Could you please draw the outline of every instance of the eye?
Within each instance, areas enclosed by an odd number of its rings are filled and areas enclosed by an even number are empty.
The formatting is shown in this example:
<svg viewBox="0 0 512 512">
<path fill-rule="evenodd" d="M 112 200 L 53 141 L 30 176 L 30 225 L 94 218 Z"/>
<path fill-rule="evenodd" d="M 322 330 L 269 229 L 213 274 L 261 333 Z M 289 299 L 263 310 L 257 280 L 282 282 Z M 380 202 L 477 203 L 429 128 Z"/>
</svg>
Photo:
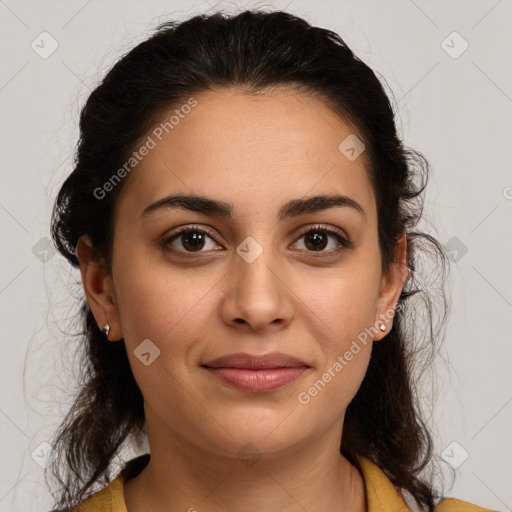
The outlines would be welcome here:
<svg viewBox="0 0 512 512">
<path fill-rule="evenodd" d="M 319 225 L 310 227 L 300 235 L 299 240 L 303 240 L 303 247 L 307 252 L 320 253 L 319 255 L 336 253 L 347 248 L 351 248 L 353 245 L 347 238 L 343 236 L 341 230 L 335 230 L 322 225 Z M 327 250 L 323 250 L 330 245 L 331 247 Z M 335 240 L 330 242 L 329 239 L 333 239 Z M 295 243 L 301 245 L 297 242 Z"/>
<path fill-rule="evenodd" d="M 212 236 L 203 229 L 193 226 L 186 226 L 176 231 L 170 236 L 163 240 L 163 245 L 170 248 L 174 252 L 180 253 L 181 256 L 190 257 L 188 256 L 195 257 L 191 254 L 195 253 L 206 252 L 202 249 L 214 249 L 219 246 L 214 241 Z"/>
<path fill-rule="evenodd" d="M 195 257 L 194 253 L 198 253 L 198 255 L 202 252 L 220 247 L 214 240 L 213 235 L 203 229 L 193 225 L 180 228 L 162 241 L 162 245 L 167 248 L 183 257 Z M 353 247 L 353 243 L 343 235 L 341 230 L 337 230 L 321 225 L 309 227 L 299 235 L 299 240 L 303 240 L 304 249 L 298 248 L 309 253 L 317 253 L 314 257 L 327 256 L 339 252 L 347 248 Z M 330 245 L 331 246 L 328 250 L 324 250 Z M 294 245 L 300 244 L 298 240 Z"/>
</svg>

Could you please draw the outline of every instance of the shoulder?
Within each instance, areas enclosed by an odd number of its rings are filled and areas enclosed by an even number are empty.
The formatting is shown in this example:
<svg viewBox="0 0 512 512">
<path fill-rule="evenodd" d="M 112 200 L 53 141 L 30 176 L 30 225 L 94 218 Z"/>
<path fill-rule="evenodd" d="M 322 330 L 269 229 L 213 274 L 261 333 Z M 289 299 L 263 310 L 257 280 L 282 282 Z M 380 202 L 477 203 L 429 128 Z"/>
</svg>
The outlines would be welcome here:
<svg viewBox="0 0 512 512">
<path fill-rule="evenodd" d="M 491 509 L 485 508 L 460 500 L 453 498 L 446 498 L 441 501 L 436 507 L 434 512 L 496 512 Z"/>
<path fill-rule="evenodd" d="M 357 456 L 357 462 L 360 468 L 365 483 L 367 503 L 369 512 L 397 512 L 395 511 L 403 512 L 416 510 L 417 506 L 411 496 L 409 499 L 407 492 L 400 492 L 393 484 L 391 480 L 378 466 L 368 459 L 361 456 Z M 496 512 L 491 509 L 485 508 L 460 500 L 453 498 L 446 498 L 441 500 L 434 510 L 434 512 Z"/>
<path fill-rule="evenodd" d="M 114 480 L 105 488 L 89 497 L 89 498 L 73 509 L 69 512 L 127 512 L 126 506 L 124 500 L 124 478 L 121 476 Z"/>
<path fill-rule="evenodd" d="M 150 458 L 149 454 L 143 454 L 127 462 L 125 466 L 117 478 L 110 483 L 107 487 L 94 494 L 69 512 L 127 512 L 124 496 L 124 485 L 126 481 L 140 473 L 148 463 Z"/>
</svg>

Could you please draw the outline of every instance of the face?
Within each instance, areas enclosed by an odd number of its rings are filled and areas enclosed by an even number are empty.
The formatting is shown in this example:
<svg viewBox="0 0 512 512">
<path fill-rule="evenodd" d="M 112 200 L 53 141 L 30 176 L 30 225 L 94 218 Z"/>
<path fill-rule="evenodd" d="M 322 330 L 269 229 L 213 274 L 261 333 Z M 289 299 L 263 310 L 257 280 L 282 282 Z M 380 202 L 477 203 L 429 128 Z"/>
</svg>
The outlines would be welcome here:
<svg viewBox="0 0 512 512">
<path fill-rule="evenodd" d="M 118 198 L 115 211 L 112 274 L 106 278 L 112 303 L 88 296 L 99 324 L 108 319 L 113 339 L 124 337 L 132 370 L 143 395 L 149 436 L 176 436 L 202 450 L 234 457 L 250 442 L 265 457 L 271 458 L 307 445 L 329 431 L 340 435 L 346 407 L 357 392 L 368 366 L 372 344 L 387 334 L 378 330 L 382 316 L 395 304 L 404 281 L 397 272 L 382 273 L 378 241 L 376 201 L 364 158 L 348 159 L 337 147 L 356 131 L 329 110 L 320 99 L 287 88 L 267 95 L 250 95 L 234 88 L 195 95 L 197 104 L 160 140 L 150 133 L 156 144 L 130 174 Z M 221 357 L 239 354 L 262 356 L 276 352 L 294 359 L 293 364 L 271 356 L 274 368 L 247 369 L 247 360 L 236 359 L 213 370 L 204 366 Z M 212 203 L 181 201 L 181 206 L 166 198 L 177 195 L 207 197 Z M 340 197 L 335 201 L 310 200 L 317 196 Z M 392 322 L 385 320 L 388 332 Z"/>
</svg>

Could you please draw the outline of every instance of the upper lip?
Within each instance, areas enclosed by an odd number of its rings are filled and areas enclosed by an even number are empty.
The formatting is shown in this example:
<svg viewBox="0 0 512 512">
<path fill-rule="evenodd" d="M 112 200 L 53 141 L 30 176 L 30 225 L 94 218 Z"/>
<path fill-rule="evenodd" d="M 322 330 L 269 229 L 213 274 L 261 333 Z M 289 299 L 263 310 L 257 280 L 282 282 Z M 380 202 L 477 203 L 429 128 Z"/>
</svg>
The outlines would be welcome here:
<svg viewBox="0 0 512 512">
<path fill-rule="evenodd" d="M 213 368 L 227 367 L 231 368 L 250 369 L 267 369 L 289 367 L 309 367 L 306 363 L 288 355 L 277 352 L 261 355 L 254 355 L 243 353 L 237 353 L 223 356 L 203 364 L 202 366 Z"/>
</svg>

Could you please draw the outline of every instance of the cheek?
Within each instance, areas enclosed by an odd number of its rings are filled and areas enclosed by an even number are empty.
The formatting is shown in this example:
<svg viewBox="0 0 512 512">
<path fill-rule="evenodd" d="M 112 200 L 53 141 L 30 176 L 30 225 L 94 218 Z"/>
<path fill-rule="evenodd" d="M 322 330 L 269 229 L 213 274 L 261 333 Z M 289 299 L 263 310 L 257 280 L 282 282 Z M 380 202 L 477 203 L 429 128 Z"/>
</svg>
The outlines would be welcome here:
<svg viewBox="0 0 512 512">
<path fill-rule="evenodd" d="M 176 408 L 186 407 L 186 398 L 178 382 L 185 382 L 188 378 L 188 363 L 197 357 L 197 347 L 193 342 L 206 330 L 208 321 L 212 318 L 215 298 L 215 283 L 219 280 L 207 272 L 196 274 L 192 278 L 190 272 L 170 269 L 170 267 L 147 263 L 147 258 L 138 258 L 132 253 L 130 260 L 120 261 L 115 270 L 116 293 L 119 297 L 118 306 L 120 323 L 131 367 L 135 378 L 145 398 L 155 410 L 166 411 L 170 399 Z M 198 417 L 199 423 L 204 422 L 204 418 Z M 142 354 L 151 354 L 144 360 Z"/>
<path fill-rule="evenodd" d="M 187 272 L 166 271 L 162 272 L 157 265 L 133 265 L 129 269 L 127 264 L 118 268 L 117 292 L 119 296 L 118 307 L 122 331 L 127 345 L 132 346 L 147 338 L 151 339 L 158 345 L 179 335 L 179 339 L 188 339 L 188 334 L 193 335 L 201 325 L 203 320 L 208 317 L 210 296 L 215 282 L 211 275 L 195 276 L 192 280 Z"/>
<path fill-rule="evenodd" d="M 207 291 L 214 286 L 215 282 L 211 274 L 207 272 L 206 266 L 201 269 L 181 268 L 171 265 L 160 248 L 149 245 L 136 238 L 137 234 L 129 233 L 123 225 L 116 232 L 112 265 L 113 278 L 122 333 L 128 347 L 135 347 L 143 340 L 148 338 L 159 346 L 166 338 L 172 338 L 182 329 L 194 330 L 194 324 L 200 322 L 199 316 L 204 310 L 204 305 L 208 299 Z M 192 272 L 195 277 L 191 280 Z"/>
<path fill-rule="evenodd" d="M 356 340 L 348 344 L 341 350 L 322 368 L 318 368 L 316 373 L 308 383 L 299 390 L 296 398 L 299 406 L 307 407 L 308 413 L 314 417 L 327 417 L 334 420 L 344 413 L 349 404 L 357 392 L 365 375 L 370 359 L 372 346 L 371 342 L 363 343 Z"/>
<path fill-rule="evenodd" d="M 379 275 L 377 271 L 372 272 L 370 267 L 357 269 L 353 267 L 347 270 L 332 272 L 329 276 L 318 278 L 313 280 L 303 279 L 299 293 L 312 314 L 319 318 L 325 325 L 325 331 L 329 340 L 329 349 L 342 349 L 345 342 L 357 336 L 360 332 L 374 324 L 377 308 Z"/>
<path fill-rule="evenodd" d="M 327 327 L 321 331 L 325 334 L 320 341 L 322 357 L 314 374 L 297 396 L 298 403 L 308 407 L 311 414 L 326 415 L 333 419 L 346 408 L 358 390 L 366 372 L 371 354 L 377 306 L 379 275 L 377 267 L 363 265 L 359 268 L 351 267 L 351 272 L 337 272 L 336 277 L 317 281 L 323 286 L 314 287 L 310 285 L 303 287 L 302 294 L 306 299 L 307 305 L 314 316 L 321 319 L 321 323 Z"/>
<path fill-rule="evenodd" d="M 321 315 L 322 321 L 329 326 L 328 334 L 320 343 L 321 357 L 311 377 L 298 391 L 296 398 L 299 408 L 304 407 L 310 417 L 321 418 L 323 424 L 337 421 L 346 409 L 358 390 L 367 370 L 373 345 L 370 327 L 374 325 L 375 305 L 375 293 L 370 292 L 371 287 L 366 286 L 359 280 L 350 280 L 329 285 L 328 293 L 310 296 L 311 309 Z"/>
</svg>

